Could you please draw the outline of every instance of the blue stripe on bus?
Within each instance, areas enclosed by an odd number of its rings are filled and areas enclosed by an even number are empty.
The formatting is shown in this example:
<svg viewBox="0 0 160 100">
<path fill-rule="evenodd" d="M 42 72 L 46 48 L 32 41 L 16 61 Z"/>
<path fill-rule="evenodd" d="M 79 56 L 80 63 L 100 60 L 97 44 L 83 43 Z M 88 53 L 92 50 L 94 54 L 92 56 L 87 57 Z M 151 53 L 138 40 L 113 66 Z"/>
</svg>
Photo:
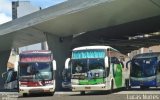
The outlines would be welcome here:
<svg viewBox="0 0 160 100">
<path fill-rule="evenodd" d="M 133 86 L 152 86 L 150 87 L 154 86 L 157 86 L 156 81 L 156 79 L 149 81 L 142 81 L 144 82 L 140 81 L 130 80 L 130 85 Z"/>
</svg>

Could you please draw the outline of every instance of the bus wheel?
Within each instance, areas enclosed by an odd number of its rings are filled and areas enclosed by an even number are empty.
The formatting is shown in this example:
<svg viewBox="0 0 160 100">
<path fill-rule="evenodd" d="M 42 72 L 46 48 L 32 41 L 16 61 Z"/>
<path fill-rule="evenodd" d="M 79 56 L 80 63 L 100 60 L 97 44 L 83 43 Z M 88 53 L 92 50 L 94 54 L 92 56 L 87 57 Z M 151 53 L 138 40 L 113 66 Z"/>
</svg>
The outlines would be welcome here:
<svg viewBox="0 0 160 100">
<path fill-rule="evenodd" d="M 150 87 L 146 86 L 140 86 L 140 89 L 145 90 L 143 89 L 148 89 Z"/>
<path fill-rule="evenodd" d="M 81 95 L 85 95 L 85 91 L 81 91 L 80 93 Z"/>
<path fill-rule="evenodd" d="M 141 88 L 142 90 L 146 88 L 144 86 L 140 86 L 140 90 Z"/>
<path fill-rule="evenodd" d="M 50 96 L 53 96 L 55 92 L 55 91 L 51 92 L 50 91 Z"/>
<path fill-rule="evenodd" d="M 23 97 L 27 97 L 28 96 L 27 93 L 23 93 Z"/>
<path fill-rule="evenodd" d="M 114 85 L 113 79 L 111 82 L 111 86 L 110 93 L 113 93 L 113 89 Z"/>
</svg>

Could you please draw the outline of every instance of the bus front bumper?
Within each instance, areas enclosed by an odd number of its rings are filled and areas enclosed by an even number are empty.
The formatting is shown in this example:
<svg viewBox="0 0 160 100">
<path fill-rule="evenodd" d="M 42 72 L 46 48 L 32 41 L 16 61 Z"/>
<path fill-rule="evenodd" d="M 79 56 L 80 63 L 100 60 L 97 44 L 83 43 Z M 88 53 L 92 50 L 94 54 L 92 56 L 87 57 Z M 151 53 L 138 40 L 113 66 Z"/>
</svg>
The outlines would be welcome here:
<svg viewBox="0 0 160 100">
<path fill-rule="evenodd" d="M 25 94 L 39 93 L 43 93 L 54 92 L 55 90 L 55 86 L 51 85 L 47 86 L 42 86 L 44 87 L 40 86 L 42 87 L 19 87 L 19 93 L 22 94 L 27 93 Z"/>
<path fill-rule="evenodd" d="M 72 85 L 71 87 L 73 92 L 74 91 L 93 91 L 102 90 L 106 90 L 107 88 L 105 84 L 100 84 L 96 85 Z"/>
<path fill-rule="evenodd" d="M 131 78 L 130 81 L 130 85 L 133 86 L 146 86 L 153 87 L 157 86 L 156 79 L 155 77 L 151 77 L 147 78 Z"/>
</svg>

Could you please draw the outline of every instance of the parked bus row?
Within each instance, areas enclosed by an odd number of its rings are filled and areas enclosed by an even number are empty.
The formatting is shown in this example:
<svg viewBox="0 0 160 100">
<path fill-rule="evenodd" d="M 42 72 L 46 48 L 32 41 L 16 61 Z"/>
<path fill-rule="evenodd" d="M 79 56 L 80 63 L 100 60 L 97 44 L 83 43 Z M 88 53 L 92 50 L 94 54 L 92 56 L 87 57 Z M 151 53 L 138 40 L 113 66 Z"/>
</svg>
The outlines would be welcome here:
<svg viewBox="0 0 160 100">
<path fill-rule="evenodd" d="M 129 89 L 135 86 L 140 86 L 142 89 L 152 87 L 158 87 L 160 84 L 160 62 L 159 64 L 160 57 L 160 53 L 151 53 L 141 54 L 137 55 L 130 60 L 126 63 L 124 63 L 124 59 L 129 57 L 122 54 L 117 50 L 109 46 L 85 46 L 83 47 L 78 47 L 73 49 L 72 52 L 71 58 L 67 58 L 64 66 L 65 66 L 64 70 L 62 73 L 63 78 L 62 83 L 62 87 L 69 88 L 73 91 L 79 91 L 83 96 L 86 91 L 104 91 L 108 90 L 112 92 L 114 88 L 115 89 L 121 88 L 125 88 Z M 56 62 L 52 55 L 51 51 L 35 50 L 37 51 L 26 51 L 19 54 L 19 60 L 15 64 L 15 69 L 9 70 L 1 75 L 5 78 L 5 83 L 4 87 L 7 89 L 14 89 L 12 88 L 18 89 L 20 94 L 21 93 L 24 97 L 31 93 L 44 93 L 42 92 L 48 93 L 52 95 L 54 94 L 56 85 L 55 86 L 55 81 Z"/>
</svg>

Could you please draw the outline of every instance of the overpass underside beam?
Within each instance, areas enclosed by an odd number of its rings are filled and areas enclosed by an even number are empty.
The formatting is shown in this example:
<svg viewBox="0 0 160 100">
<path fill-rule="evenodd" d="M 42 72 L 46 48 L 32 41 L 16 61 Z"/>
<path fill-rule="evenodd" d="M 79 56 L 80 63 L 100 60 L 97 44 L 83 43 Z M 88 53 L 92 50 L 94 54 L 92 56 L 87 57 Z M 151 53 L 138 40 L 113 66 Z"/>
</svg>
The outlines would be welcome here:
<svg viewBox="0 0 160 100">
<path fill-rule="evenodd" d="M 46 34 L 47 42 L 49 47 L 49 51 L 50 49 L 53 53 L 53 57 L 56 61 L 57 68 L 56 75 L 56 91 L 62 90 L 61 81 L 62 83 L 62 71 L 64 67 L 65 63 L 65 61 L 69 56 L 70 58 L 71 53 L 72 37 L 73 36 L 66 37 L 62 37 L 56 36 L 48 33 Z"/>
<path fill-rule="evenodd" d="M 3 84 L 4 82 L 2 78 L 2 73 L 7 71 L 7 64 L 10 54 L 11 50 L 7 50 L 5 51 L 0 51 L 0 89 L 2 89 L 3 88 Z"/>
</svg>

